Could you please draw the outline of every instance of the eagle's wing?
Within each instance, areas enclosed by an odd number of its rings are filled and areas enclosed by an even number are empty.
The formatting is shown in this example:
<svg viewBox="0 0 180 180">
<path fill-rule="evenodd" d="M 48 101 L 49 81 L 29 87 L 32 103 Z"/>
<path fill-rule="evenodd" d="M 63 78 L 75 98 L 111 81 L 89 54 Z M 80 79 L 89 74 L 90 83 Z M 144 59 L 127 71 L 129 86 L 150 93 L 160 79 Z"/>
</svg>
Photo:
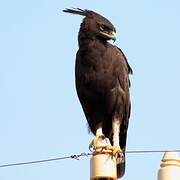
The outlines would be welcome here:
<svg viewBox="0 0 180 180">
<path fill-rule="evenodd" d="M 125 55 L 121 49 L 119 48 L 118 48 L 122 55 L 123 55 L 124 59 L 126 62 L 128 68 L 128 72 L 129 74 L 133 74 L 133 71 L 129 64 L 127 59 Z"/>
<path fill-rule="evenodd" d="M 131 107 L 130 96 L 129 90 L 130 86 L 129 74 L 131 74 L 133 73 L 132 69 L 128 63 L 127 59 L 123 52 L 120 48 L 116 48 L 118 49 L 118 51 L 116 55 L 116 62 L 117 60 L 116 70 L 118 81 L 118 93 L 117 97 L 120 99 L 116 101 L 120 101 L 117 105 L 116 109 L 120 108 L 123 110 L 119 111 L 123 113 L 120 118 L 122 118 L 120 133 L 120 146 L 122 149 L 125 148 L 126 142 L 126 137 L 129 120 Z M 122 107 L 123 105 L 123 109 Z"/>
<path fill-rule="evenodd" d="M 126 146 L 127 132 L 129 121 L 131 106 L 129 90 L 130 85 L 129 74 L 132 74 L 133 72 L 129 64 L 128 63 L 127 59 L 123 52 L 120 48 L 115 47 L 111 49 L 112 54 L 112 58 L 114 58 L 113 64 L 114 62 L 114 71 L 116 76 L 117 82 L 116 86 L 114 87 L 115 91 L 111 93 L 113 98 L 109 99 L 109 101 L 114 103 L 114 114 L 118 114 L 118 118 L 120 122 L 119 141 L 119 145 L 123 152 L 124 156 L 124 162 L 117 165 L 117 169 L 118 177 L 122 177 L 125 171 L 125 152 Z M 113 100 L 115 99 L 116 101 Z"/>
</svg>

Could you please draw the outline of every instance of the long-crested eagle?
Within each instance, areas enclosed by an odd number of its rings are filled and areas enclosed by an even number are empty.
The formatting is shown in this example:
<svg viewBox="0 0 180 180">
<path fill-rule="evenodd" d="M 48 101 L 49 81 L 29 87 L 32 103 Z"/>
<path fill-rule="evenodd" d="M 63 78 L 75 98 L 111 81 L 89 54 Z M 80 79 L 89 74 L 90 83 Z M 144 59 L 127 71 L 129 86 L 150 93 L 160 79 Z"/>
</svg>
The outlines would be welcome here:
<svg viewBox="0 0 180 180">
<path fill-rule="evenodd" d="M 116 36 L 116 30 L 112 23 L 104 17 L 97 13 L 90 10 L 83 10 L 78 8 L 76 9 L 65 9 L 64 12 L 81 15 L 85 17 L 81 24 L 78 37 L 79 49 L 76 55 L 75 75 L 76 83 L 76 90 L 90 129 L 95 136 L 91 144 L 96 150 L 98 140 L 107 137 L 112 144 L 111 148 L 114 153 L 122 153 L 125 159 L 125 153 L 128 126 L 131 106 L 129 89 L 130 85 L 129 74 L 132 74 L 132 70 L 127 61 L 127 59 L 121 49 L 109 43 L 108 40 L 115 40 Z M 125 160 L 118 163 L 117 166 L 117 171 L 118 177 L 122 177 L 125 172 Z"/>
</svg>

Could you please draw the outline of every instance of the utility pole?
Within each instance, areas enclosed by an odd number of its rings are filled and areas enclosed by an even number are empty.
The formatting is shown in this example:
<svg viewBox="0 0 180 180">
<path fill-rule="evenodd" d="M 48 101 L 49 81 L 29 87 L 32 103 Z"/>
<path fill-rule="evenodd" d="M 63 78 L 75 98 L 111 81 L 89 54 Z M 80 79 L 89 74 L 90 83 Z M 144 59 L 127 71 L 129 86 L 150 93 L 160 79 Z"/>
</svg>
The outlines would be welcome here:
<svg viewBox="0 0 180 180">
<path fill-rule="evenodd" d="M 178 152 L 168 151 L 164 154 L 162 161 L 161 165 L 160 165 L 161 167 L 158 172 L 158 180 L 180 180 L 180 154 Z"/>
<path fill-rule="evenodd" d="M 116 157 L 112 155 L 112 151 L 101 147 L 107 147 L 105 146 L 110 145 L 110 143 L 108 139 L 107 139 L 103 142 L 99 142 L 98 146 L 100 147 L 95 150 L 97 151 L 94 151 L 92 156 L 90 160 L 90 180 L 117 180 L 117 168 Z"/>
</svg>

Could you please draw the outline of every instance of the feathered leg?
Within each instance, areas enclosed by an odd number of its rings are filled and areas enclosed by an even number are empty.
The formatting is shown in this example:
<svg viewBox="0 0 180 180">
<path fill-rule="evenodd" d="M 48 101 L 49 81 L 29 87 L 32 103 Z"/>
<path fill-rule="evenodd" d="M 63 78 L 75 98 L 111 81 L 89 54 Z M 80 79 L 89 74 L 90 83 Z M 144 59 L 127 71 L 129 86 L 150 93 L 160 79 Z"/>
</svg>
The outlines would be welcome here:
<svg viewBox="0 0 180 180">
<path fill-rule="evenodd" d="M 113 153 L 113 155 L 114 155 L 118 158 L 120 157 L 122 160 L 123 153 L 120 147 L 119 139 L 120 127 L 120 121 L 118 117 L 114 116 L 112 124 L 113 136 L 113 141 L 112 139 L 113 143 L 113 146 L 108 147 L 108 149 L 111 149 Z"/>
<path fill-rule="evenodd" d="M 119 137 L 120 127 L 120 123 L 119 119 L 115 117 L 113 120 L 112 126 L 113 128 L 113 146 L 118 147 L 119 147 Z"/>
<path fill-rule="evenodd" d="M 125 159 L 123 150 L 120 147 L 120 142 L 119 138 L 120 140 L 119 134 L 120 136 L 120 128 L 121 124 L 120 123 L 120 119 L 118 117 L 114 117 L 112 125 L 113 129 L 113 146 L 111 147 L 112 149 L 113 155 L 116 157 L 117 161 L 117 176 L 118 178 L 123 176 L 125 171 Z"/>
</svg>

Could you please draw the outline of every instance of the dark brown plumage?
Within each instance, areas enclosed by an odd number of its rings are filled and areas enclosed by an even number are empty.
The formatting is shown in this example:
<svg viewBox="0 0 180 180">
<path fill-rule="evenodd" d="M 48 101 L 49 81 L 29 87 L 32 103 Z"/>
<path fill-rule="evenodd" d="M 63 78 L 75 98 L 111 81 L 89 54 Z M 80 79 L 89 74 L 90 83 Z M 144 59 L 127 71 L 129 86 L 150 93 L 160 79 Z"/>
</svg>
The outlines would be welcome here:
<svg viewBox="0 0 180 180">
<path fill-rule="evenodd" d="M 128 63 L 126 58 L 122 50 L 107 41 L 111 39 L 115 40 L 115 28 L 109 20 L 98 14 L 92 11 L 79 9 L 65 9 L 64 12 L 82 15 L 85 16 L 81 25 L 78 38 L 79 45 L 79 49 L 76 56 L 76 65 L 75 69 L 76 81 L 76 85 L 77 93 L 83 109 L 91 131 L 96 135 L 97 129 L 101 127 L 104 135 L 109 138 L 110 141 L 113 145 L 113 134 L 115 130 L 113 128 L 113 122 L 118 118 L 119 128 L 119 145 L 125 155 L 127 132 L 131 108 L 130 101 L 129 89 L 130 83 L 129 78 L 129 74 L 132 74 L 132 70 Z M 123 176 L 125 171 L 125 162 L 118 164 L 118 177 Z"/>
</svg>

